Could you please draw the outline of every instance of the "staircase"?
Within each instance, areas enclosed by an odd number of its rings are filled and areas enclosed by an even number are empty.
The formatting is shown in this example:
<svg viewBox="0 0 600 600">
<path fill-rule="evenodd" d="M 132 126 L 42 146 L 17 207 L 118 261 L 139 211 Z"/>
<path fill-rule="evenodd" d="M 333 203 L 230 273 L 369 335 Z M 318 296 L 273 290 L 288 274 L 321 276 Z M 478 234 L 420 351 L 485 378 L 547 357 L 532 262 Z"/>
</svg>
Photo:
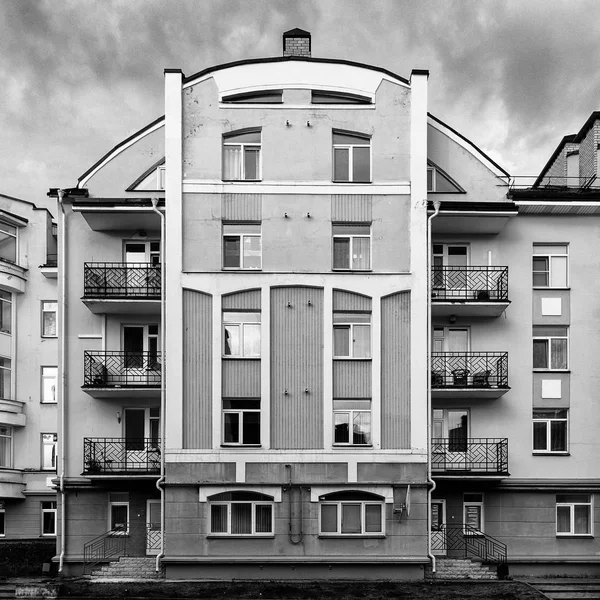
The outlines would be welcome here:
<svg viewBox="0 0 600 600">
<path fill-rule="evenodd" d="M 104 580 L 117 579 L 139 579 L 143 580 L 150 579 L 162 579 L 164 576 L 162 572 L 157 573 L 155 569 L 156 561 L 154 557 L 130 557 L 122 556 L 119 560 L 105 564 L 100 569 L 93 572 L 91 578 L 92 580 L 100 582 Z"/>
<path fill-rule="evenodd" d="M 600 600 L 600 579 L 578 578 L 570 578 L 539 578 L 531 579 L 529 578 L 521 579 L 542 593 L 548 598 L 554 600 Z"/>
<path fill-rule="evenodd" d="M 454 580 L 462 580 L 466 579 L 475 580 L 497 580 L 498 578 L 496 565 L 485 565 L 480 562 L 466 558 L 445 558 L 441 557 L 436 560 L 436 572 L 433 573 L 430 566 L 426 567 L 425 578 L 429 580 L 435 579 Z"/>
</svg>

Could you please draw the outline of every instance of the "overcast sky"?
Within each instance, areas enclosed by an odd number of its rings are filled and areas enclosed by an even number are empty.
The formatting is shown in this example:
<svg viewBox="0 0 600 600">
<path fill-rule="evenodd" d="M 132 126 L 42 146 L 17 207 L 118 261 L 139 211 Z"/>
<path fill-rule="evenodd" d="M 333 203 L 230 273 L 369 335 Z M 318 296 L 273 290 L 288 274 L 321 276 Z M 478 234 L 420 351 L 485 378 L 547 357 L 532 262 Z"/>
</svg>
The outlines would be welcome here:
<svg viewBox="0 0 600 600">
<path fill-rule="evenodd" d="M 100 0 L 0 0 L 0 192 L 45 205 L 48 187 L 72 187 L 83 172 L 117 143 L 163 114 L 163 69 L 180 67 L 187 76 L 210 66 L 239 59 L 281 56 L 281 33 L 296 26 L 311 32 L 313 57 L 340 58 L 380 66 L 408 78 L 413 68 L 429 68 L 429 111 L 465 135 L 513 175 L 537 175 L 564 134 L 576 133 L 593 110 L 600 109 L 600 1 L 594 0 Z"/>
</svg>

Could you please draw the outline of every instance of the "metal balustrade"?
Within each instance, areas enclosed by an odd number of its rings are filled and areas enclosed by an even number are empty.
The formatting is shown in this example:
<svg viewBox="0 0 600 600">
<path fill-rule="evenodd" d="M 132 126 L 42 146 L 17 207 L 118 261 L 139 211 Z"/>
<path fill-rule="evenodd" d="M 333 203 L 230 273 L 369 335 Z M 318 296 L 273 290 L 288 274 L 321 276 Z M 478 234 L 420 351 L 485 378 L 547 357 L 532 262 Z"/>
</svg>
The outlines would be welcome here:
<svg viewBox="0 0 600 600">
<path fill-rule="evenodd" d="M 132 387 L 160 387 L 161 379 L 161 352 L 107 351 L 84 351 L 84 388 L 111 387 L 115 388 Z"/>
<path fill-rule="evenodd" d="M 466 524 L 445 524 L 432 528 L 432 552 L 451 556 L 468 558 L 482 561 L 483 563 L 505 565 L 507 561 L 507 546 L 498 540 Z"/>
<path fill-rule="evenodd" d="M 508 302 L 508 267 L 504 266 L 432 266 L 432 302 L 444 301 Z"/>
<path fill-rule="evenodd" d="M 432 438 L 431 443 L 431 452 L 432 470 L 437 473 L 456 474 L 467 471 L 471 474 L 496 475 L 508 475 L 508 441 L 505 437 L 500 439 L 492 438 L 474 438 L 452 437 L 450 438 Z"/>
<path fill-rule="evenodd" d="M 508 388 L 508 352 L 433 352 L 431 356 L 431 388 Z"/>
<path fill-rule="evenodd" d="M 84 438 L 84 475 L 159 474 L 160 470 L 160 448 L 158 440 L 147 438 Z"/>
<path fill-rule="evenodd" d="M 161 266 L 150 263 L 125 263 L 113 262 L 111 263 L 84 263 L 84 298 L 112 298 L 131 299 L 148 298 L 160 299 L 161 293 Z"/>
</svg>

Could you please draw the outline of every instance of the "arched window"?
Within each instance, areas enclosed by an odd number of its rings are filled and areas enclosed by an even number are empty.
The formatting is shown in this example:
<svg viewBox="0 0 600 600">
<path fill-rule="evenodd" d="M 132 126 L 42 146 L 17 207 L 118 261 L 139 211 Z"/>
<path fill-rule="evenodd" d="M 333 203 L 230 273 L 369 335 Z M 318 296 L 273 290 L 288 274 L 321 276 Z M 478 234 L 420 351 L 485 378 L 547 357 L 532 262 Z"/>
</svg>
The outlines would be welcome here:
<svg viewBox="0 0 600 600">
<path fill-rule="evenodd" d="M 329 494 L 320 497 L 320 509 L 319 532 L 322 536 L 344 535 L 365 537 L 383 535 L 385 531 L 384 500 L 381 496 L 367 492 L 357 491 L 343 491 Z"/>
<path fill-rule="evenodd" d="M 210 509 L 210 535 L 223 536 L 273 536 L 273 498 L 267 495 L 250 491 L 221 492 L 208 498 Z"/>
</svg>

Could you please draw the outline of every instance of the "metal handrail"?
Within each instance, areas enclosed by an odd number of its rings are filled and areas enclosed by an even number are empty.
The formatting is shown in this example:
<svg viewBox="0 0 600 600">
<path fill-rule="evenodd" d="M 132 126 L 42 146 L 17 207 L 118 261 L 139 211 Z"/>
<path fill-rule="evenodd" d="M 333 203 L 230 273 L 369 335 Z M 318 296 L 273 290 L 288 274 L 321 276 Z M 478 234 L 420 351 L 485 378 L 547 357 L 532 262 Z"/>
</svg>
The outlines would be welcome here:
<svg viewBox="0 0 600 600">
<path fill-rule="evenodd" d="M 90 475 L 98 474 L 103 475 L 112 474 L 116 475 L 133 474 L 158 474 L 160 470 L 160 444 L 158 439 L 146 438 L 86 438 L 84 439 L 83 468 L 83 475 Z"/>
<path fill-rule="evenodd" d="M 431 275 L 432 279 L 432 302 L 449 300 L 454 301 L 503 302 L 508 302 L 508 266 L 433 266 Z"/>
<path fill-rule="evenodd" d="M 432 469 L 437 472 L 457 473 L 468 471 L 474 474 L 508 474 L 508 438 L 467 438 L 457 437 L 455 438 L 435 438 L 431 439 L 432 463 Z"/>
<path fill-rule="evenodd" d="M 432 537 L 432 550 L 446 552 L 450 551 L 454 554 L 463 555 L 464 557 L 482 561 L 484 563 L 501 565 L 507 563 L 507 545 L 467 524 L 443 524 L 432 529 L 437 535 Z"/>
<path fill-rule="evenodd" d="M 161 265 L 152 263 L 136 263 L 114 262 L 102 263 L 94 262 L 92 263 L 84 263 L 84 298 L 111 298 L 134 299 L 146 298 L 159 299 L 161 294 Z"/>
<path fill-rule="evenodd" d="M 432 388 L 507 388 L 508 384 L 508 353 L 492 351 L 475 351 L 473 352 L 432 352 L 431 357 L 431 384 Z"/>
<path fill-rule="evenodd" d="M 84 387 L 112 387 L 116 388 L 129 387 L 159 387 L 161 380 L 161 352 L 115 351 L 93 351 L 84 351 Z"/>
</svg>

